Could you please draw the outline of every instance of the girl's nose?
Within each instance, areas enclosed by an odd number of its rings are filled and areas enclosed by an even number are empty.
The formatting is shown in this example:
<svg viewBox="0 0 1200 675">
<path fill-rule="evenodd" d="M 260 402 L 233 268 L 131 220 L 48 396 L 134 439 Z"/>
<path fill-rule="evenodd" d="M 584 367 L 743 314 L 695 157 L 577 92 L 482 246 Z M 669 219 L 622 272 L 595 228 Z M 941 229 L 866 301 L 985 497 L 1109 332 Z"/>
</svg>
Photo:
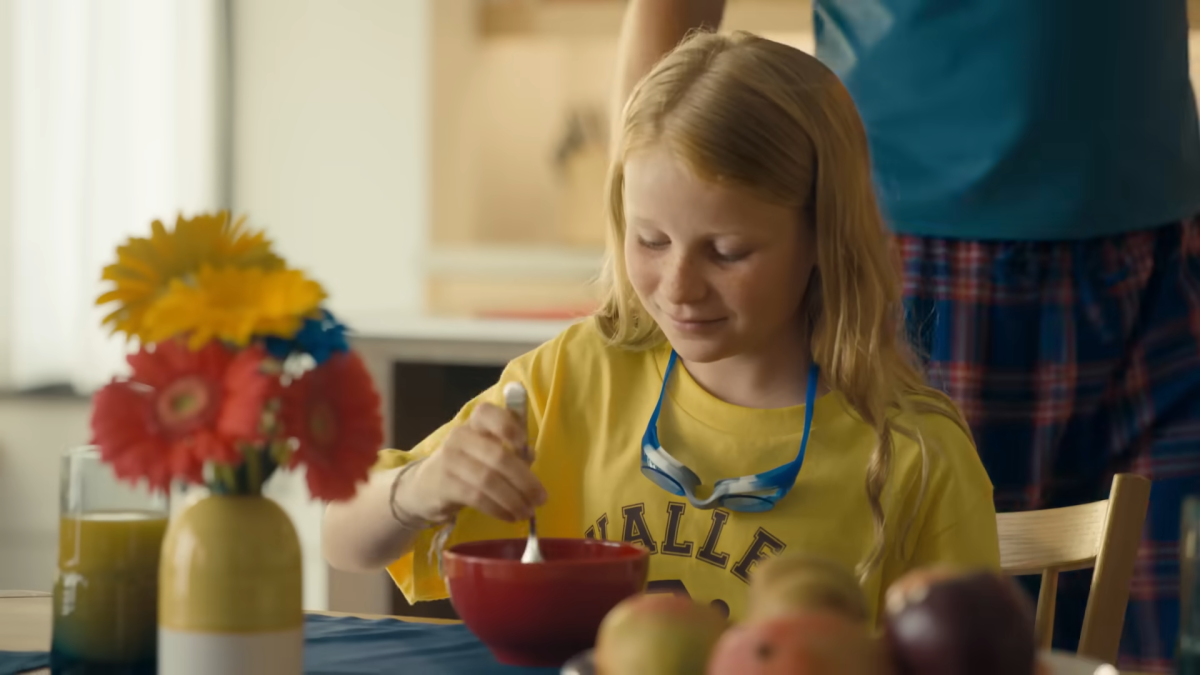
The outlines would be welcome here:
<svg viewBox="0 0 1200 675">
<path fill-rule="evenodd" d="M 696 303 L 704 299 L 707 293 L 707 282 L 704 277 L 700 262 L 685 253 L 669 257 L 664 262 L 665 268 L 662 276 L 661 287 L 664 299 L 675 305 L 684 305 Z"/>
</svg>

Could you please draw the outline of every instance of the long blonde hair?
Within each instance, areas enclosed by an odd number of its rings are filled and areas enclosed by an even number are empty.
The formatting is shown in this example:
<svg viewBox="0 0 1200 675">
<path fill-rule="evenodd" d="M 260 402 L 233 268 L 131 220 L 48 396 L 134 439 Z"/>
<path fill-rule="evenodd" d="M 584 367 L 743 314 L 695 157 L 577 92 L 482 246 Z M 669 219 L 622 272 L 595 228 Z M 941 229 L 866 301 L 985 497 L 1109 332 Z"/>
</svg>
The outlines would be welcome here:
<svg viewBox="0 0 1200 675">
<path fill-rule="evenodd" d="M 630 153 L 656 143 L 666 143 L 698 176 L 748 190 L 761 198 L 797 209 L 813 227 L 817 263 L 800 309 L 809 326 L 812 355 L 831 389 L 839 391 L 857 416 L 873 427 L 878 439 L 866 471 L 865 487 L 874 522 L 875 541 L 858 571 L 864 578 L 880 566 L 888 549 L 883 497 L 893 457 L 895 432 L 912 438 L 921 449 L 923 469 L 915 505 L 900 534 L 904 542 L 928 486 L 930 456 L 918 429 L 898 422 L 897 413 L 938 413 L 954 421 L 970 436 L 968 427 L 950 398 L 926 385 L 903 331 L 903 310 L 898 271 L 891 259 L 888 238 L 873 194 L 867 137 L 851 97 L 834 73 L 816 59 L 791 47 L 743 32 L 726 36 L 698 31 L 660 61 L 635 88 L 624 109 L 620 140 L 608 175 L 609 247 L 603 280 L 606 297 L 595 321 L 611 344 L 632 349 L 646 349 L 662 344 L 663 334 L 642 307 L 630 283 L 624 263 L 624 162 Z"/>
</svg>

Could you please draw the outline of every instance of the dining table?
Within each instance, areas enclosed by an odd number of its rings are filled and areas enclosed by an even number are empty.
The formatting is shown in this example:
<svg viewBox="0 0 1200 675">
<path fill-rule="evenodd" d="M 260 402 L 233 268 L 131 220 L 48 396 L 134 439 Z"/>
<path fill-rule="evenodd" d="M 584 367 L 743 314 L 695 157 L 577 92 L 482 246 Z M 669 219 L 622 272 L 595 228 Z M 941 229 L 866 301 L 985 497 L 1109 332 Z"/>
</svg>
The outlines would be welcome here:
<svg viewBox="0 0 1200 675">
<path fill-rule="evenodd" d="M 327 665 L 318 669 L 323 672 L 370 673 L 412 673 L 452 675 L 456 673 L 515 675 L 559 673 L 559 669 L 510 667 L 497 663 L 479 642 L 457 620 L 387 616 L 324 611 L 306 611 L 306 671 L 310 651 L 322 651 L 328 656 L 332 642 L 342 641 L 342 651 L 355 650 L 355 656 L 343 670 L 331 671 Z M 0 652 L 46 652 L 50 649 L 52 629 L 52 596 L 45 592 L 0 590 Z M 397 650 L 407 639 L 409 646 L 406 653 L 399 655 L 418 665 L 406 668 L 387 649 Z M 48 668 L 37 670 L 16 671 L 22 673 L 51 673 Z M 3 666 L 4 660 L 0 657 L 0 675 L 11 675 Z M 372 663 L 370 653 L 378 654 L 376 662 Z"/>
<path fill-rule="evenodd" d="M 40 652 L 49 650 L 52 628 L 52 599 L 48 593 L 27 591 L 0 591 L 0 652 Z M 322 621 L 339 619 L 364 622 L 362 625 L 397 622 L 413 626 L 441 626 L 462 628 L 461 622 L 454 620 L 360 614 L 313 610 L 305 612 L 308 618 L 316 618 Z M 453 648 L 456 663 L 424 663 L 420 671 L 424 674 L 434 675 L 434 670 L 441 673 L 481 673 L 479 659 L 487 661 L 489 657 L 483 653 L 483 645 L 472 645 L 477 653 L 471 666 L 462 666 L 464 649 L 460 646 Z M 506 667 L 492 661 L 487 666 L 487 673 L 557 673 L 557 669 L 531 669 Z M 381 666 L 378 672 L 406 672 L 402 670 Z M 1151 675 L 1121 669 L 1120 675 Z M 50 673 L 49 668 L 22 672 L 25 673 Z M 1097 669 L 1095 673 L 1113 673 L 1112 669 Z M 354 672 L 375 672 L 369 669 Z"/>
</svg>

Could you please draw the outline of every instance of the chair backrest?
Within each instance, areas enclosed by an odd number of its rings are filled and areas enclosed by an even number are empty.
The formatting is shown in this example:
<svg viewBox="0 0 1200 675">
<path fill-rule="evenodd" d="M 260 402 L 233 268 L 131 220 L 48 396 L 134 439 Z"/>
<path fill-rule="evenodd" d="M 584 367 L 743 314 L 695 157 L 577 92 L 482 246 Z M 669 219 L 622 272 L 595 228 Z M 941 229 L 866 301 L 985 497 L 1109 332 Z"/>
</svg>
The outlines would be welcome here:
<svg viewBox="0 0 1200 675">
<path fill-rule="evenodd" d="M 1076 506 L 1036 511 L 997 514 L 1002 570 L 1011 575 L 1042 574 L 1042 583 L 1037 605 L 1036 635 L 1039 648 L 1050 648 L 1053 630 L 1058 573 L 1095 567 L 1077 653 L 1112 664 L 1116 660 L 1136 557 L 1149 500 L 1150 480 L 1134 474 L 1118 474 L 1114 478 L 1109 499 Z"/>
</svg>

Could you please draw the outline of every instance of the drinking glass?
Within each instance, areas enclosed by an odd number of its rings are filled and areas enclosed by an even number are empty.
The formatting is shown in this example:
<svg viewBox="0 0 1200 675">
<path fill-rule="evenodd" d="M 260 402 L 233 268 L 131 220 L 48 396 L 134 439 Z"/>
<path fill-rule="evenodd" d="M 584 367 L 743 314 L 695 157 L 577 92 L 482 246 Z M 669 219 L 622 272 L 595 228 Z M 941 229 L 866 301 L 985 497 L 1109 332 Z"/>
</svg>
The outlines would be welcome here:
<svg viewBox="0 0 1200 675">
<path fill-rule="evenodd" d="M 1198 586 L 1200 567 L 1200 496 L 1185 497 L 1181 515 L 1180 561 L 1181 582 L 1180 593 L 1181 620 L 1179 629 L 1176 672 L 1182 675 L 1200 675 L 1200 590 Z"/>
<path fill-rule="evenodd" d="M 67 451 L 61 459 L 59 555 L 53 594 L 53 631 L 51 655 L 55 673 L 129 673 L 152 672 L 156 657 L 158 569 L 161 545 L 169 518 L 169 498 L 166 494 L 151 492 L 147 487 L 118 480 L 110 466 L 102 462 L 96 446 L 84 446 Z"/>
</svg>

